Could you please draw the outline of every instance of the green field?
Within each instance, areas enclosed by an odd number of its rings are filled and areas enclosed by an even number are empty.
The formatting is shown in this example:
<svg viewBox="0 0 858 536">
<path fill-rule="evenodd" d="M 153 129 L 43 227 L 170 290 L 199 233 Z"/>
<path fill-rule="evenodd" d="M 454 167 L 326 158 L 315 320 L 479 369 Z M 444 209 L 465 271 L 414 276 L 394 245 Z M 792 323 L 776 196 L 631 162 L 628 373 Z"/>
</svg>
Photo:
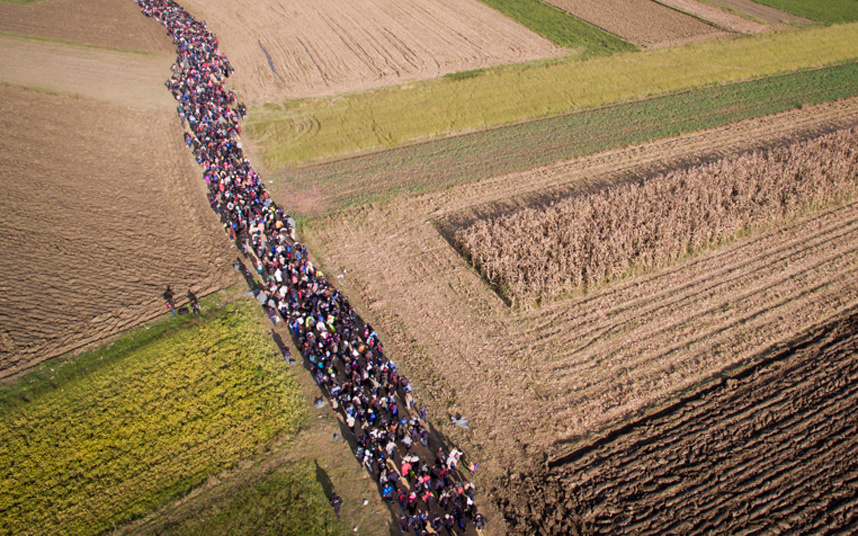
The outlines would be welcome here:
<svg viewBox="0 0 858 536">
<path fill-rule="evenodd" d="M 486 4 L 558 45 L 577 50 L 582 57 L 587 57 L 636 50 L 635 46 L 584 21 L 575 17 L 564 11 L 538 0 L 481 0 Z"/>
<path fill-rule="evenodd" d="M 184 317 L 134 332 L 110 346 L 69 361 L 53 360 L 0 392 L 0 534 L 96 534 L 146 513 L 203 482 L 209 476 L 261 451 L 276 438 L 292 436 L 309 423 L 304 398 L 282 360 L 275 357 L 275 347 L 248 302 L 240 302 L 209 314 L 202 320 Z"/>
<path fill-rule="evenodd" d="M 278 178 L 274 185 L 276 193 L 285 197 L 308 194 L 318 188 L 327 194 L 328 211 L 382 200 L 402 194 L 414 194 L 528 169 L 588 154 L 709 128 L 744 119 L 776 113 L 802 106 L 858 96 L 858 62 L 756 80 L 694 90 L 676 94 L 586 111 L 416 144 L 346 160 L 291 171 Z"/>
<path fill-rule="evenodd" d="M 844 23 L 858 21 L 858 0 L 753 0 L 759 3 L 785 11 L 799 16 L 829 24 Z"/>
<path fill-rule="evenodd" d="M 487 70 L 479 76 L 457 80 L 439 79 L 348 96 L 288 103 L 285 107 L 269 106 L 253 110 L 247 129 L 248 135 L 263 147 L 262 155 L 269 171 L 308 162 L 327 160 L 450 133 L 486 128 L 536 118 L 553 116 L 577 110 L 704 86 L 750 79 L 847 61 L 858 57 L 858 23 L 791 31 L 681 47 L 621 54 L 587 60 L 509 67 Z"/>
<path fill-rule="evenodd" d="M 287 463 L 264 474 L 259 481 L 247 483 L 236 490 L 220 494 L 216 500 L 208 502 L 205 508 L 191 510 L 181 519 L 146 527 L 146 533 L 155 532 L 162 536 L 205 535 L 209 536 L 254 535 L 269 534 L 283 536 L 322 536 L 343 535 L 347 532 L 343 523 L 337 520 L 322 487 L 318 481 L 316 467 L 313 461 L 305 459 Z"/>
</svg>

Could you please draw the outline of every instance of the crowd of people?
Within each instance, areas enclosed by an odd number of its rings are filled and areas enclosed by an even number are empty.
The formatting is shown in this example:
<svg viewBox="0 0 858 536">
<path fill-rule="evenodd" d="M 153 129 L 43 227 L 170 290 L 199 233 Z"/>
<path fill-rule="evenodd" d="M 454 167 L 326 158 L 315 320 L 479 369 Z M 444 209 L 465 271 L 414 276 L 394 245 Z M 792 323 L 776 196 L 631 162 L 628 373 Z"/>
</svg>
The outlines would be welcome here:
<svg viewBox="0 0 858 536">
<path fill-rule="evenodd" d="M 160 21 L 177 44 L 179 57 L 166 84 L 178 102 L 178 113 L 187 130 L 185 140 L 204 171 L 210 205 L 219 214 L 227 233 L 252 260 L 264 283 L 257 297 L 274 322 L 285 320 L 315 380 L 346 426 L 358 460 L 377 481 L 382 496 L 399 515 L 401 531 L 418 536 L 434 533 L 453 535 L 482 529 L 486 521 L 474 505 L 475 487 L 466 480 L 459 466 L 462 454 L 457 448 L 447 452 L 429 432 L 425 409 L 416 407 L 411 383 L 385 354 L 382 342 L 371 326 L 361 323 L 347 297 L 327 282 L 308 257 L 306 247 L 294 240 L 293 221 L 270 197 L 240 147 L 240 123 L 246 108 L 236 102 L 236 95 L 223 85 L 234 69 L 219 50 L 218 41 L 202 21 L 198 21 L 172 0 L 136 0 L 144 14 Z"/>
</svg>

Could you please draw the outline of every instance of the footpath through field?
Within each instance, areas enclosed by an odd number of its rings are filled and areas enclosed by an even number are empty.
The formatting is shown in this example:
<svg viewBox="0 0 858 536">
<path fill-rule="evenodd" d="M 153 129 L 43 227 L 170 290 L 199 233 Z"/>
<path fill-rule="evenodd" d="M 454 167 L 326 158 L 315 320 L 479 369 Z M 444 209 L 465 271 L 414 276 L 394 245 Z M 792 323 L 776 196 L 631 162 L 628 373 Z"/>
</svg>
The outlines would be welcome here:
<svg viewBox="0 0 858 536">
<path fill-rule="evenodd" d="M 459 469 L 464 454 L 456 448 L 448 449 L 438 434 L 431 433 L 424 408 L 417 408 L 411 383 L 386 356 L 380 338 L 372 328 L 360 320 L 346 296 L 332 286 L 308 258 L 307 249 L 294 239 L 293 220 L 273 202 L 243 153 L 238 137 L 244 108 L 223 85 L 234 69 L 219 50 L 217 38 L 173 0 L 137 0 L 144 14 L 160 21 L 177 44 L 179 56 L 167 85 L 179 103 L 179 116 L 190 127 L 184 138 L 202 166 L 212 208 L 219 214 L 227 232 L 238 244 L 267 284 L 257 291 L 257 299 L 275 325 L 285 319 L 317 384 L 343 419 L 359 460 L 374 478 L 404 531 L 420 535 L 447 529 L 447 533 L 466 534 L 481 530 L 486 521 L 474 503 L 476 489 Z"/>
</svg>

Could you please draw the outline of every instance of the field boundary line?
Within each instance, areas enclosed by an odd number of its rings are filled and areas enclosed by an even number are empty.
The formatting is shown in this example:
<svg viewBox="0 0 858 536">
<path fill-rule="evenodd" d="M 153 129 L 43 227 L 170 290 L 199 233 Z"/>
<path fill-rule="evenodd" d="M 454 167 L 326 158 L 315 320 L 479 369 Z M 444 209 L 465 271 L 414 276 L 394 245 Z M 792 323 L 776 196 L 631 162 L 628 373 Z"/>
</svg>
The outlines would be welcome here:
<svg viewBox="0 0 858 536">
<path fill-rule="evenodd" d="M 160 54 L 156 52 L 148 51 L 144 51 L 99 45 L 60 40 L 27 35 L 9 32 L 4 32 L 0 31 L 0 36 L 25 40 L 41 42 L 51 44 L 108 51 L 141 55 L 146 56 L 156 56 L 160 55 L 169 56 L 166 53 Z"/>
</svg>

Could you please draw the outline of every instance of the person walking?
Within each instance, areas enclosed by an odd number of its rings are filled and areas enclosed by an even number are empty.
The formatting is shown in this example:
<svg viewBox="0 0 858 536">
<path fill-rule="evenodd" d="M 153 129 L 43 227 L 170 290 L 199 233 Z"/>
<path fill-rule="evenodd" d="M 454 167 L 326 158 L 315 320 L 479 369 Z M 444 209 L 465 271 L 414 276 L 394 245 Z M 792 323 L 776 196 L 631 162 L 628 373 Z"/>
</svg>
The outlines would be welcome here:
<svg viewBox="0 0 858 536">
<path fill-rule="evenodd" d="M 343 503 L 343 500 L 337 493 L 333 492 L 330 501 L 330 503 L 333 508 L 336 515 L 339 520 L 340 517 L 340 509 Z"/>
</svg>

